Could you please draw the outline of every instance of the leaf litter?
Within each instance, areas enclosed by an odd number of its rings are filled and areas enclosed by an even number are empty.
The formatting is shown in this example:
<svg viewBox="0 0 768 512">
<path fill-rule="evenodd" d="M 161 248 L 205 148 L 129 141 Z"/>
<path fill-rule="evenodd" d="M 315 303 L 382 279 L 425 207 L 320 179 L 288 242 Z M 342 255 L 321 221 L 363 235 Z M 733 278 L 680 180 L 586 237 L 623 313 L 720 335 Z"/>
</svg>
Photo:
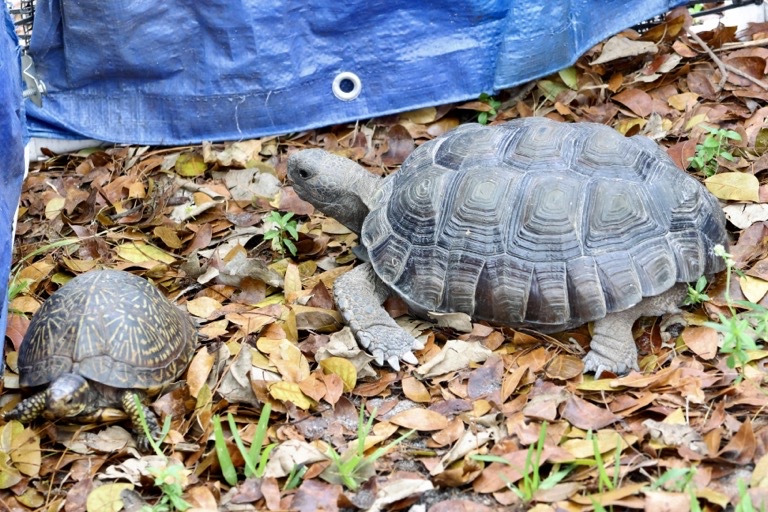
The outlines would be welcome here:
<svg viewBox="0 0 768 512">
<path fill-rule="evenodd" d="M 40 422 L 26 427 L 14 421 L 0 426 L 0 501 L 11 510 L 116 510 L 161 500 L 148 468 L 177 463 L 184 471 L 180 484 L 185 501 L 198 509 L 243 510 L 397 510 L 422 502 L 430 512 L 506 509 L 591 510 L 597 506 L 651 510 L 690 506 L 691 492 L 705 511 L 735 506 L 746 492 L 758 508 L 768 503 L 768 434 L 765 350 L 751 351 L 740 380 L 718 352 L 719 334 L 704 322 L 726 309 L 727 297 L 768 305 L 768 181 L 768 89 L 766 85 L 768 24 L 751 24 L 743 34 L 722 26 L 694 37 L 686 10 L 675 10 L 661 24 L 641 36 L 629 29 L 592 48 L 570 69 L 481 101 L 427 108 L 352 125 L 342 125 L 282 137 L 180 148 L 119 147 L 52 156 L 34 168 L 24 183 L 14 253 L 13 283 L 19 286 L 10 301 L 1 412 L 18 402 L 17 351 L 30 317 L 54 290 L 78 273 L 104 267 L 127 270 L 149 279 L 196 320 L 201 335 L 199 348 L 182 381 L 164 391 L 152 407 L 172 420 L 161 460 L 138 454 L 119 414 L 107 426 Z M 598 380 L 582 375 L 580 358 L 589 340 L 588 326 L 554 336 L 487 326 L 449 317 L 439 326 L 406 317 L 403 303 L 387 301 L 388 311 L 425 343 L 417 364 L 398 372 L 374 366 L 343 324 L 329 294 L 335 279 L 352 267 L 357 236 L 299 199 L 285 178 L 288 154 L 315 146 L 351 157 L 378 174 L 394 172 L 415 146 L 476 118 L 481 112 L 490 124 L 533 115 L 571 122 L 607 123 L 626 135 L 645 134 L 665 146 L 677 164 L 685 169 L 712 127 L 733 130 L 743 139 L 732 147 L 733 160 L 717 159 L 721 170 L 709 177 L 690 169 L 724 204 L 733 234 L 731 252 L 739 270 L 728 291 L 720 275 L 707 290 L 711 302 L 689 309 L 681 336 L 665 344 L 653 322 L 636 325 L 643 372 Z M 261 407 L 267 402 L 273 407 L 264 443 L 275 443 L 262 476 L 243 478 L 244 461 L 227 429 L 227 446 L 241 478 L 235 487 L 226 483 L 213 441 L 213 417 L 232 414 L 244 443 L 252 442 Z M 412 428 L 416 432 L 366 467 L 366 479 L 356 492 L 318 478 L 329 466 L 328 447 L 344 452 L 359 443 L 358 411 L 376 415 L 362 448 L 368 456 Z M 297 257 L 282 257 L 265 238 L 265 216 L 276 210 L 298 218 Z M 518 497 L 534 475 L 552 475 L 568 468 L 558 484 L 533 489 L 528 503 Z M 693 469 L 687 488 L 669 477 Z M 546 422 L 540 453 L 531 460 Z"/>
</svg>

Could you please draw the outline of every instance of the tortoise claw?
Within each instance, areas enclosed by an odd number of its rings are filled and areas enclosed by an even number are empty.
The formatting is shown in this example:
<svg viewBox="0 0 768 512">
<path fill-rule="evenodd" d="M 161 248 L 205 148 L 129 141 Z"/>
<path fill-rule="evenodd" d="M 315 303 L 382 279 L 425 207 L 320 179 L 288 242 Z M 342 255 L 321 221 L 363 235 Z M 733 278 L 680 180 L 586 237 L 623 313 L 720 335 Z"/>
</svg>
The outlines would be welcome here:
<svg viewBox="0 0 768 512">
<path fill-rule="evenodd" d="M 387 363 L 396 371 L 397 371 L 401 370 L 400 369 L 399 359 L 395 354 L 387 359 Z"/>
<path fill-rule="evenodd" d="M 410 351 L 405 353 L 401 356 L 401 360 L 407 363 L 416 365 L 417 363 L 418 365 L 418 360 L 411 350 Z"/>
</svg>

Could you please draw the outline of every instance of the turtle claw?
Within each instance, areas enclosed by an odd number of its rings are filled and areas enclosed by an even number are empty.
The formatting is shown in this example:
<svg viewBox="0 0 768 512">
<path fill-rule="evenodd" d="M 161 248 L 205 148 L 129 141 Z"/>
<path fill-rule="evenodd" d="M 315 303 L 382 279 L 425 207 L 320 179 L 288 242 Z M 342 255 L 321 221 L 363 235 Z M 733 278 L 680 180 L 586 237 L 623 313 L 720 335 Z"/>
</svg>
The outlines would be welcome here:
<svg viewBox="0 0 768 512">
<path fill-rule="evenodd" d="M 400 365 L 399 363 L 400 359 L 396 356 L 393 355 L 387 359 L 387 363 L 396 371 L 400 371 Z"/>
</svg>

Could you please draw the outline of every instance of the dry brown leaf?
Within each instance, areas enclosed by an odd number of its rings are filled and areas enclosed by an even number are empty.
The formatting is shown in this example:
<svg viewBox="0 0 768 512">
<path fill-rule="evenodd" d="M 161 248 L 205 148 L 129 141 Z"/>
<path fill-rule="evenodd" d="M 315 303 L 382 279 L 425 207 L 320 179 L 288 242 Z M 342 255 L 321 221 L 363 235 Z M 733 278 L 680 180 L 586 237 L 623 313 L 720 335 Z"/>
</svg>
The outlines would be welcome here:
<svg viewBox="0 0 768 512">
<path fill-rule="evenodd" d="M 404 395 L 410 400 L 419 403 L 430 403 L 432 398 L 426 386 L 420 381 L 412 377 L 404 377 L 401 382 Z"/>
<path fill-rule="evenodd" d="M 408 409 L 395 415 L 389 419 L 390 422 L 399 426 L 420 431 L 428 431 L 441 430 L 447 427 L 448 421 L 446 417 L 439 413 L 426 409 L 416 407 Z"/>
<path fill-rule="evenodd" d="M 705 360 L 710 360 L 717 355 L 719 341 L 717 331 L 709 327 L 686 327 L 682 334 L 683 340 L 687 347 L 698 356 Z"/>
<path fill-rule="evenodd" d="M 568 421 L 573 425 L 584 430 L 598 430 L 621 419 L 605 408 L 599 407 L 586 401 L 579 397 L 574 395 L 568 399 L 562 412 L 562 417 Z"/>
</svg>

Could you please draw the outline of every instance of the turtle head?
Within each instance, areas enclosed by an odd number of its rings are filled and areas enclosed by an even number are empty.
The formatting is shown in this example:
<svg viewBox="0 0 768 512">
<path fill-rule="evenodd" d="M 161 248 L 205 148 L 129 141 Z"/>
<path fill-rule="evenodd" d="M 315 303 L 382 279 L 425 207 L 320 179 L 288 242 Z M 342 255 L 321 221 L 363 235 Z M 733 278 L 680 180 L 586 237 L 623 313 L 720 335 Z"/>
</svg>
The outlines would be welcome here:
<svg viewBox="0 0 768 512">
<path fill-rule="evenodd" d="M 336 219 L 355 233 L 360 234 L 364 219 L 374 205 L 374 195 L 381 183 L 381 178 L 375 176 L 353 161 L 320 149 L 308 149 L 292 154 L 288 162 L 288 175 L 294 184 L 294 189 L 303 200 L 307 201 L 325 214 Z"/>
<path fill-rule="evenodd" d="M 55 418 L 69 418 L 77 416 L 85 409 L 88 403 L 89 387 L 88 381 L 82 376 L 70 373 L 65 373 L 60 376 L 49 385 L 46 406 L 46 414 Z"/>
</svg>

